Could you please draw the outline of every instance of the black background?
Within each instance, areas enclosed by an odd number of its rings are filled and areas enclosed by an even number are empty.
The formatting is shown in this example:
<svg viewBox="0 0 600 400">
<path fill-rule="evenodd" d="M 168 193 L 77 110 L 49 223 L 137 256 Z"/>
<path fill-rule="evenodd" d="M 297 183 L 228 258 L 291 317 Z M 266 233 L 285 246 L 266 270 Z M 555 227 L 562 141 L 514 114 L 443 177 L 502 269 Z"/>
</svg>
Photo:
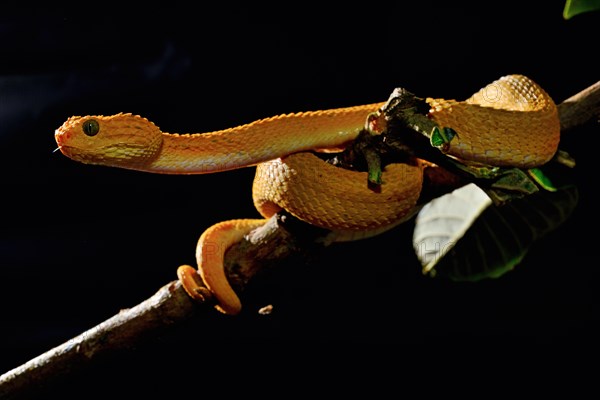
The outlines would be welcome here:
<svg viewBox="0 0 600 400">
<path fill-rule="evenodd" d="M 340 107 L 384 101 L 395 87 L 403 86 L 418 95 L 462 99 L 503 74 L 522 73 L 534 79 L 558 102 L 599 80 L 590 52 L 596 51 L 598 12 L 563 20 L 561 0 L 526 9 L 518 2 L 436 5 L 429 3 L 388 5 L 295 3 L 282 7 L 232 2 L 214 4 L 148 3 L 144 8 L 105 3 L 83 9 L 75 7 L 11 8 L 0 14 L 0 166 L 3 211 L 0 227 L 0 373 L 11 369 L 152 295 L 160 286 L 174 279 L 177 265 L 194 262 L 195 241 L 205 228 L 221 220 L 258 216 L 251 201 L 252 168 L 204 176 L 164 176 L 78 164 L 55 152 L 54 132 L 69 116 L 131 112 L 147 117 L 168 132 L 200 132 L 224 128 L 282 113 Z M 102 361 L 52 391 L 60 395 L 76 393 L 85 385 L 107 395 L 118 382 L 131 392 L 203 376 L 245 376 L 256 358 L 278 355 L 270 369 L 310 357 L 313 364 L 338 366 L 331 349 L 339 349 L 351 366 L 356 352 L 398 360 L 392 355 L 425 349 L 489 349 L 506 344 L 574 348 L 585 353 L 593 347 L 597 306 L 593 194 L 594 149 L 589 143 L 598 125 L 574 132 L 562 140 L 562 147 L 576 157 L 580 202 L 574 214 L 562 227 L 534 245 L 522 264 L 499 280 L 462 284 L 422 277 L 412 250 L 410 223 L 374 239 L 333 246 L 308 265 L 284 265 L 252 283 L 244 293 L 244 313 L 234 318 L 208 311 L 129 352 Z M 266 304 L 274 304 L 274 314 L 260 317 L 255 310 Z M 130 377 L 131 370 L 143 371 L 144 379 Z"/>
</svg>

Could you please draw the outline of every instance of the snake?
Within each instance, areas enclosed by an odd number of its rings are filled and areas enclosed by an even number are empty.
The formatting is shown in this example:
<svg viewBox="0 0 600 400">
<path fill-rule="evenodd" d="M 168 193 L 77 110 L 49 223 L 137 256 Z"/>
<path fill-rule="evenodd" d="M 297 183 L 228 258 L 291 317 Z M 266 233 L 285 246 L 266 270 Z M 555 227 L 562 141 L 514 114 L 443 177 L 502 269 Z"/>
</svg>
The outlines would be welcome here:
<svg viewBox="0 0 600 400">
<path fill-rule="evenodd" d="M 110 115 L 70 116 L 54 133 L 58 149 L 66 156 L 81 163 L 108 166 L 160 174 L 204 174 L 255 166 L 256 172 L 252 188 L 253 202 L 262 219 L 235 219 L 214 224 L 201 234 L 196 249 L 197 270 L 187 264 L 178 268 L 178 276 L 190 297 L 201 298 L 197 274 L 216 300 L 216 308 L 226 314 L 237 315 L 242 308 L 240 299 L 228 281 L 223 267 L 225 251 L 282 209 L 301 220 L 334 233 L 332 241 L 348 241 L 376 235 L 398 225 L 415 211 L 423 183 L 423 171 L 427 163 L 418 161 L 389 164 L 384 168 L 380 190 L 371 190 L 367 184 L 367 173 L 342 168 L 323 161 L 317 153 L 323 151 L 339 151 L 353 141 L 364 128 L 369 116 L 379 111 L 385 102 L 355 106 L 284 114 L 217 131 L 197 133 L 166 133 L 147 118 L 129 113 Z M 506 75 L 486 86 L 465 101 L 425 98 L 430 108 L 427 116 L 439 126 L 452 128 L 457 134 L 443 151 L 450 157 L 488 165 L 530 168 L 548 162 L 557 150 L 560 136 L 560 128 L 557 109 L 551 97 L 537 84 L 523 75 Z"/>
</svg>

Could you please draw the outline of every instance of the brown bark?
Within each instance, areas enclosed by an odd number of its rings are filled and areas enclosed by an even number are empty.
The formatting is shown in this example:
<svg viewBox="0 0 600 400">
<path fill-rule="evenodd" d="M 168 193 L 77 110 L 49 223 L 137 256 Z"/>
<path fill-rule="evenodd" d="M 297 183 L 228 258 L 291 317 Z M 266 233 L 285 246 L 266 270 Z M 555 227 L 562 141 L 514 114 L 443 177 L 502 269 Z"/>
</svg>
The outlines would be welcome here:
<svg viewBox="0 0 600 400">
<path fill-rule="evenodd" d="M 585 124 L 591 120 L 596 119 L 597 122 L 600 117 L 600 80 L 594 84 L 565 100 L 558 106 L 559 115 L 561 126 L 561 133 Z"/>
<path fill-rule="evenodd" d="M 26 398 L 30 392 L 53 381 L 53 380 L 79 368 L 105 353 L 126 348 L 152 332 L 178 322 L 192 315 L 195 309 L 195 304 L 183 289 L 179 282 L 172 282 L 162 287 L 155 295 L 130 309 L 122 310 L 116 315 L 94 327 L 18 367 L 0 376 L 0 398 L 4 399 L 17 398 Z"/>
</svg>

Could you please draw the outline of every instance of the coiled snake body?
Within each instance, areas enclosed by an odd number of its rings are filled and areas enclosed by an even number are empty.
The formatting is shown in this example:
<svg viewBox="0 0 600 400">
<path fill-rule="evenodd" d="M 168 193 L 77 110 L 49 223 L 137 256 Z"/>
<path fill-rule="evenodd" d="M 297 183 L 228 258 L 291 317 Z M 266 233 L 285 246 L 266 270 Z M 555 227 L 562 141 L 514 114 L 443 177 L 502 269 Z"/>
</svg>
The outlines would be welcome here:
<svg viewBox="0 0 600 400">
<path fill-rule="evenodd" d="M 379 192 L 367 188 L 367 173 L 346 170 L 326 163 L 309 151 L 320 149 L 338 149 L 354 139 L 364 127 L 367 116 L 378 111 L 384 102 L 344 108 L 282 115 L 219 131 L 199 134 L 171 134 L 162 132 L 155 124 L 139 116 L 123 113 L 111 116 L 73 116 L 55 131 L 56 142 L 64 155 L 81 162 L 166 174 L 203 174 L 256 165 L 257 171 L 253 186 L 253 199 L 257 209 L 265 219 L 282 209 L 307 222 L 337 232 L 336 240 L 350 240 L 376 234 L 396 225 L 411 212 L 419 198 L 423 176 L 423 164 L 389 164 L 384 171 L 384 181 Z M 548 162 L 557 150 L 560 132 L 557 110 L 550 96 L 529 78 L 519 75 L 510 75 L 493 82 L 465 101 L 426 99 L 431 108 L 429 117 L 440 126 L 452 128 L 457 134 L 446 150 L 448 154 L 459 159 L 492 165 L 528 168 Z M 237 314 L 241 309 L 240 300 L 227 281 L 222 265 L 225 249 L 240 240 L 250 231 L 264 224 L 266 219 L 229 220 L 212 226 L 201 235 L 196 252 L 198 268 L 204 282 L 218 301 L 217 309 L 229 314 Z M 177 273 L 191 296 L 195 293 L 191 275 L 196 271 L 184 265 Z"/>
</svg>

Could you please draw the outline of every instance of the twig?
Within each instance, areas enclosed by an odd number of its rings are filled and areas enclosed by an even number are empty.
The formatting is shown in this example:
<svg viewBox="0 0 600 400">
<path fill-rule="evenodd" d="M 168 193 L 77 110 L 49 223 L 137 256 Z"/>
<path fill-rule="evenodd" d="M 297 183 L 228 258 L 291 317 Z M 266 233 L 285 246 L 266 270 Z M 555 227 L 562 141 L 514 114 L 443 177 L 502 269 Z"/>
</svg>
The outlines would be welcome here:
<svg viewBox="0 0 600 400">
<path fill-rule="evenodd" d="M 153 296 L 133 308 L 125 310 L 76 337 L 48 351 L 20 366 L 0 376 L 0 398 L 5 399 L 21 398 L 39 384 L 47 385 L 77 369 L 82 367 L 104 354 L 128 347 L 155 332 L 192 316 L 198 305 L 192 301 L 182 288 L 179 282 L 173 281 L 164 286 Z M 302 223 L 284 214 L 276 214 L 267 224 L 253 232 L 244 240 L 227 251 L 225 259 L 225 266 L 229 280 L 237 291 L 241 291 L 250 279 L 265 268 L 293 255 L 308 255 L 317 243 L 326 233 L 321 230 Z M 585 124 L 591 119 L 600 114 L 600 81 L 559 104 L 559 111 L 562 129 L 567 130 Z M 210 299 L 202 305 L 210 306 Z"/>
</svg>

